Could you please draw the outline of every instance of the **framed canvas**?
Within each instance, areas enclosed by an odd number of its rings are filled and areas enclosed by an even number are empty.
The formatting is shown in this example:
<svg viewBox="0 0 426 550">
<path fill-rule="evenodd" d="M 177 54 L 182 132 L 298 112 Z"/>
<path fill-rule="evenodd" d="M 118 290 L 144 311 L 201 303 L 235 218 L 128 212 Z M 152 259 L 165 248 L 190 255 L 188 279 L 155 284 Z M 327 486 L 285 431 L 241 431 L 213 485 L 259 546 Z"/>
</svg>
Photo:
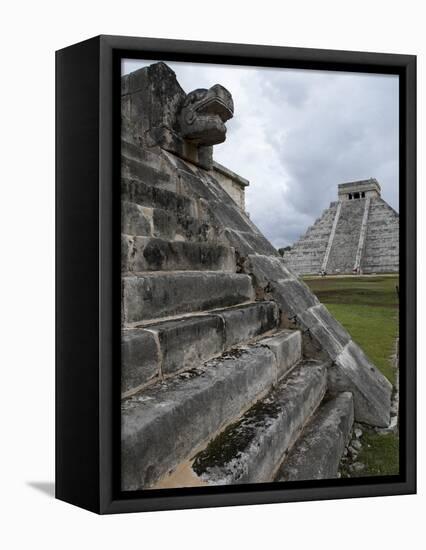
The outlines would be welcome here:
<svg viewBox="0 0 426 550">
<path fill-rule="evenodd" d="M 100 514 L 111 513 L 389 495 L 416 492 L 416 267 L 416 56 L 106 36 L 99 36 L 56 52 L 56 195 L 57 199 L 56 268 L 56 497 Z"/>
</svg>

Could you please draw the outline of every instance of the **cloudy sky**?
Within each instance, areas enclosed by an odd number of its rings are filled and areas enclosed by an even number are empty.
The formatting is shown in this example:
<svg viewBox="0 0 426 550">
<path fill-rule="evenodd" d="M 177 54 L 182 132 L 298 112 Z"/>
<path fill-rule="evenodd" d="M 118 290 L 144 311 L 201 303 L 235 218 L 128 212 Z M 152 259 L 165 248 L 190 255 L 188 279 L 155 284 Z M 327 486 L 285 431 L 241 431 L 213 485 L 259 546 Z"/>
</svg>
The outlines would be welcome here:
<svg viewBox="0 0 426 550">
<path fill-rule="evenodd" d="M 188 93 L 196 88 L 208 88 L 217 83 L 226 87 L 234 97 L 234 118 L 227 122 L 227 140 L 214 148 L 214 159 L 251 181 L 246 191 L 246 205 L 251 218 L 276 247 L 293 244 L 337 196 L 337 183 L 375 177 L 381 185 L 383 198 L 398 211 L 398 76 L 286 69 L 254 68 L 220 65 L 166 62 L 174 70 L 183 89 Z M 127 74 L 154 61 L 123 60 L 122 73 Z"/>
</svg>

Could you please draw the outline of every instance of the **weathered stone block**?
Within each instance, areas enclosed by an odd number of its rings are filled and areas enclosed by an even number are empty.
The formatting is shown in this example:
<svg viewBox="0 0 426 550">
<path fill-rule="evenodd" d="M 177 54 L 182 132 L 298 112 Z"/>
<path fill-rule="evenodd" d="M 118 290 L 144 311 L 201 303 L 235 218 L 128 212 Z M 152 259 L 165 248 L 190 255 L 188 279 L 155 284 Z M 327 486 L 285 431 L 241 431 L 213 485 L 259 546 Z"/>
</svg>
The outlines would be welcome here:
<svg viewBox="0 0 426 550">
<path fill-rule="evenodd" d="M 281 378 L 285 373 L 299 361 L 301 360 L 302 354 L 302 339 L 300 331 L 294 330 L 284 330 L 270 338 L 264 339 L 260 342 L 261 345 L 269 348 L 275 355 L 277 367 L 277 379 Z"/>
<path fill-rule="evenodd" d="M 160 208 L 153 208 L 152 210 L 153 232 L 153 236 L 156 237 L 170 240 L 174 239 L 177 231 L 178 226 L 177 221 L 177 217 L 174 212 L 165 210 Z"/>
<path fill-rule="evenodd" d="M 317 346 L 321 348 L 327 354 L 330 359 L 334 360 L 351 339 L 350 335 L 331 315 L 322 303 L 305 311 L 300 312 L 295 319 L 296 323 L 304 330 L 309 329 L 308 337 L 315 340 Z"/>
<path fill-rule="evenodd" d="M 121 381 L 122 394 L 147 383 L 159 374 L 160 363 L 159 352 L 154 336 L 151 332 L 141 329 L 122 330 L 121 347 Z"/>
<path fill-rule="evenodd" d="M 152 186 L 138 180 L 121 177 L 121 190 L 122 200 L 136 203 L 142 206 L 160 208 L 171 211 L 177 214 L 185 215 L 197 217 L 197 207 L 195 201 L 189 198 L 167 190 Z"/>
<path fill-rule="evenodd" d="M 268 256 L 259 254 L 257 255 L 250 255 L 248 258 L 248 263 L 245 267 L 245 271 L 253 276 L 257 285 L 263 288 L 274 282 L 279 282 L 285 280 L 294 279 L 294 277 L 285 265 L 281 257 L 277 256 Z"/>
<path fill-rule="evenodd" d="M 212 485 L 221 485 L 241 483 L 251 483 L 272 481 L 272 477 L 284 454 L 296 440 L 305 423 L 318 406 L 324 396 L 327 378 L 325 365 L 317 362 L 304 362 L 282 382 L 269 395 L 246 412 L 239 421 L 229 426 L 202 451 L 195 458 L 192 468 L 202 481 Z"/>
<path fill-rule="evenodd" d="M 151 235 L 152 229 L 152 222 L 149 210 L 131 202 L 122 201 L 121 206 L 121 229 L 122 233 L 130 235 L 147 236 Z"/>
<path fill-rule="evenodd" d="M 150 330 L 158 334 L 162 358 L 162 375 L 169 375 L 181 370 L 195 368 L 223 352 L 223 323 L 221 317 L 212 315 L 206 316 L 202 315 L 175 321 L 165 322 L 150 326 Z"/>
<path fill-rule="evenodd" d="M 151 273 L 138 276 L 122 277 L 122 318 L 124 323 L 131 323 L 197 311 L 201 311 L 244 303 L 254 299 L 254 293 L 249 276 L 241 274 L 214 272 L 168 272 Z"/>
<path fill-rule="evenodd" d="M 224 240 L 220 238 L 221 234 L 221 229 L 218 227 L 203 221 L 202 216 L 198 219 L 182 215 L 178 215 L 177 220 L 178 224 L 176 233 L 178 238 L 194 242 L 222 242 L 227 244 Z"/>
<path fill-rule="evenodd" d="M 349 439 L 354 419 L 353 399 L 351 392 L 345 392 L 322 404 L 312 419 L 304 429 L 300 437 L 289 453 L 279 470 L 275 479 L 277 481 L 291 481 L 325 479 L 337 478 L 340 461 Z"/>
<path fill-rule="evenodd" d="M 275 328 L 277 326 L 279 318 L 278 314 L 278 310 L 275 303 L 271 302 L 258 302 L 214 312 L 223 319 L 225 334 L 225 347 L 229 348 L 235 345 L 246 341 Z"/>
<path fill-rule="evenodd" d="M 162 208 L 145 207 L 125 201 L 122 201 L 122 233 L 130 235 L 141 236 L 150 236 L 170 240 L 185 240 L 195 242 L 214 242 L 218 240 L 219 230 L 215 227 L 179 211 L 166 210 Z"/>
<path fill-rule="evenodd" d="M 135 490 L 148 488 L 185 459 L 190 457 L 193 450 L 231 419 L 236 417 L 252 402 L 270 388 L 275 376 L 273 354 L 264 348 L 244 351 L 235 356 L 219 360 L 214 360 L 201 369 L 194 369 L 188 373 L 174 376 L 168 382 L 147 388 L 144 392 L 124 401 L 122 405 L 122 490 Z"/>
<path fill-rule="evenodd" d="M 334 363 L 328 370 L 328 381 L 330 392 L 335 393 L 346 391 L 352 392 L 354 399 L 355 420 L 375 426 L 384 427 L 389 426 L 390 416 L 392 385 L 373 365 L 358 345 L 351 340 L 336 358 Z"/>
<path fill-rule="evenodd" d="M 314 306 L 318 305 L 319 301 L 309 288 L 302 281 L 295 279 L 286 279 L 288 280 L 272 281 L 270 285 L 270 292 L 271 294 L 277 302 L 282 312 L 289 318 L 299 314 Z"/>
<path fill-rule="evenodd" d="M 168 174 L 145 163 L 128 157 L 122 156 L 121 165 L 121 172 L 123 177 L 134 178 L 147 184 L 171 191 L 176 191 L 176 183 Z"/>
<path fill-rule="evenodd" d="M 127 249 L 123 246 L 123 254 L 125 254 L 125 261 L 127 268 L 123 271 L 170 271 L 193 270 L 203 270 L 229 272 L 236 272 L 236 266 L 234 249 L 221 245 L 210 243 L 197 243 L 181 241 L 169 241 L 161 239 L 146 237 L 131 237 Z"/>
</svg>

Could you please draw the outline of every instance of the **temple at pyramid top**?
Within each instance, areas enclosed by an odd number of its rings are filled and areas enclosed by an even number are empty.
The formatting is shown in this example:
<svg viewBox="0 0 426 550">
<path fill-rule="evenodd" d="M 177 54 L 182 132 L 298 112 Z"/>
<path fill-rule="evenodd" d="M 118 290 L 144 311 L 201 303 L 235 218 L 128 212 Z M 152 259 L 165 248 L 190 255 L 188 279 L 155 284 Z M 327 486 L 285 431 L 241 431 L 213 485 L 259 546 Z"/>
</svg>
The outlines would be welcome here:
<svg viewBox="0 0 426 550">
<path fill-rule="evenodd" d="M 349 273 L 363 274 L 374 273 L 399 272 L 399 214 L 381 198 L 381 184 L 374 178 L 369 179 L 338 184 L 338 201 L 332 202 L 330 205 L 290 250 L 284 253 L 284 260 L 292 270 L 301 275 L 324 273 L 330 274 Z"/>
<path fill-rule="evenodd" d="M 369 178 L 371 179 L 344 183 L 338 185 L 338 196 L 339 200 L 354 200 L 362 198 L 371 197 L 377 198 L 381 196 L 381 188 L 379 182 L 374 178 Z"/>
</svg>

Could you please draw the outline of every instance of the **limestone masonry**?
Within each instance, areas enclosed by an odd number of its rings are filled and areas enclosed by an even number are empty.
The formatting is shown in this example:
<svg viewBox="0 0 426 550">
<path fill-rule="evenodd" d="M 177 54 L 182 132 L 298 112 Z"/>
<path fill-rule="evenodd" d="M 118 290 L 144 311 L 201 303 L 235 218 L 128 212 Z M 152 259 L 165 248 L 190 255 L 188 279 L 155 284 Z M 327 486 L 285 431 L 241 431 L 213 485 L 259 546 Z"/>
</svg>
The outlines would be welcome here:
<svg viewBox="0 0 426 550">
<path fill-rule="evenodd" d="M 156 63 L 122 77 L 122 165 L 121 176 L 122 216 L 122 427 L 121 480 L 122 490 L 336 477 L 341 456 L 350 438 L 354 420 L 377 426 L 389 425 L 392 387 L 345 330 L 294 273 L 244 212 L 244 189 L 249 182 L 213 161 L 213 146 L 226 140 L 226 121 L 235 113 L 231 93 L 220 85 L 185 93 L 173 72 L 165 63 Z M 325 217 L 332 228 L 337 208 L 337 203 Z M 359 206 L 361 199 L 349 199 L 338 203 Z M 371 238 L 363 257 L 374 254 Z M 336 262 L 332 247 L 329 262 Z"/>
<path fill-rule="evenodd" d="M 284 253 L 284 261 L 297 274 L 317 274 L 322 271 L 329 274 L 344 273 L 382 273 L 399 271 L 399 216 L 381 197 L 381 188 L 376 179 L 343 183 L 338 186 L 338 202 L 333 202 L 289 251 Z"/>
</svg>

